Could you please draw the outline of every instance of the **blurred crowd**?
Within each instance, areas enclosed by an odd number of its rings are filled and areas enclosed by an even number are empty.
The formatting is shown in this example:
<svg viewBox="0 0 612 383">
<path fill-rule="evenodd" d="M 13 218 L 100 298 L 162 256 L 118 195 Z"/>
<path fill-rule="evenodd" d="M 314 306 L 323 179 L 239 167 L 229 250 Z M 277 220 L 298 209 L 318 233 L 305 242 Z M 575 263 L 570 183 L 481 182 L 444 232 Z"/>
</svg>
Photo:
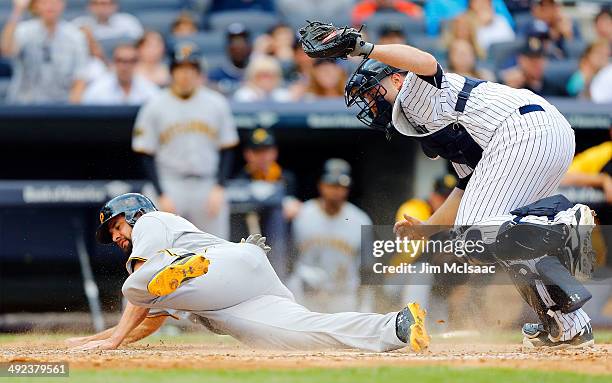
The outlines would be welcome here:
<svg viewBox="0 0 612 383">
<path fill-rule="evenodd" d="M 556 0 L 434 0 L 424 1 L 382 0 L 76 0 L 0 0 L 0 23 L 2 30 L 0 49 L 0 97 L 8 103 L 21 104 L 74 103 L 101 105 L 141 104 L 170 82 L 169 60 L 178 45 L 188 42 L 197 46 L 204 56 L 203 83 L 240 102 L 263 101 L 290 102 L 342 97 L 344 81 L 356 64 L 350 60 L 312 60 L 302 52 L 295 33 L 305 19 L 328 21 L 341 25 L 365 26 L 367 38 L 380 44 L 408 43 L 433 53 L 447 71 L 530 89 L 544 96 L 575 97 L 601 103 L 612 102 L 612 68 L 610 61 L 612 38 L 612 15 L 609 5 L 568 7 Z"/>
</svg>

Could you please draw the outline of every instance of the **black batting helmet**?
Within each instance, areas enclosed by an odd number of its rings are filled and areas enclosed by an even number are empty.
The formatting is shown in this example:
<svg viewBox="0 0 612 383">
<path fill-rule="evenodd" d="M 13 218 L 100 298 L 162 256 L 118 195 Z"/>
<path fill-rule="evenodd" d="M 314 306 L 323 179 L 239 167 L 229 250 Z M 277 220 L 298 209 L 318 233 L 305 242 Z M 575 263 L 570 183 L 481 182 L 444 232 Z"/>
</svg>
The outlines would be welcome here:
<svg viewBox="0 0 612 383">
<path fill-rule="evenodd" d="M 177 44 L 174 48 L 174 53 L 171 60 L 170 69 L 171 71 L 177 66 L 184 64 L 191 64 L 199 70 L 201 70 L 201 65 L 202 57 L 196 44 L 188 42 L 183 43 Z"/>
<path fill-rule="evenodd" d="M 348 81 L 344 93 L 346 105 L 349 107 L 355 105 L 360 109 L 356 117 L 366 125 L 374 129 L 384 131 L 389 136 L 392 130 L 392 104 L 384 99 L 387 91 L 380 83 L 384 78 L 394 73 L 403 73 L 407 72 L 373 59 L 364 59 Z"/>
<path fill-rule="evenodd" d="M 152 201 L 143 195 L 138 193 L 128 193 L 116 197 L 107 202 L 100 210 L 99 217 L 100 224 L 96 231 L 96 240 L 100 243 L 107 244 L 112 242 L 108 228 L 108 222 L 113 218 L 124 213 L 126 222 L 133 227 L 139 217 L 138 213 L 143 214 L 157 210 Z"/>
</svg>

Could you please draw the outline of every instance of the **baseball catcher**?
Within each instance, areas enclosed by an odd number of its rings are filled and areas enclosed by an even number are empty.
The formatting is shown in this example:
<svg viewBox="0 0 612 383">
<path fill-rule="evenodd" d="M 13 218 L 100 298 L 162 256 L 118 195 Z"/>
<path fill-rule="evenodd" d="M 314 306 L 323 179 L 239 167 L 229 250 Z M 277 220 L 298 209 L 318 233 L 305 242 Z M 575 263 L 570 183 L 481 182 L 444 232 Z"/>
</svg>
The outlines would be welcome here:
<svg viewBox="0 0 612 383">
<path fill-rule="evenodd" d="M 375 45 L 364 40 L 359 30 L 314 21 L 299 30 L 304 51 L 311 57 L 345 58 L 349 56 L 360 56 L 364 59 L 345 85 L 345 105 L 357 109 L 357 118 L 369 127 L 385 132 L 388 138 L 396 131 L 417 140 L 426 155 L 432 159 L 443 158 L 451 162 L 459 178 L 458 185 L 439 209 L 425 223 L 407 215 L 395 225 L 396 235 L 403 237 L 421 237 L 426 227 L 445 225 L 472 226 L 489 218 L 507 215 L 516 209 L 527 206 L 552 195 L 573 158 L 575 147 L 574 133 L 569 123 L 557 109 L 543 98 L 526 89 L 515 89 L 496 83 L 445 72 L 433 56 L 412 46 L 399 44 Z M 538 313 L 544 312 L 541 324 L 527 325 L 524 332 L 530 336 L 545 338 L 538 346 L 579 346 L 592 344 L 590 320 L 579 304 L 564 306 L 567 299 L 582 301 L 589 298 L 547 293 L 540 285 L 529 282 L 533 294 L 522 294 Z M 559 285 L 565 282 L 556 264 L 541 272 L 533 267 L 532 279 L 548 278 L 545 285 L 558 292 Z M 592 228 L 592 211 L 581 211 L 579 222 Z"/>
</svg>

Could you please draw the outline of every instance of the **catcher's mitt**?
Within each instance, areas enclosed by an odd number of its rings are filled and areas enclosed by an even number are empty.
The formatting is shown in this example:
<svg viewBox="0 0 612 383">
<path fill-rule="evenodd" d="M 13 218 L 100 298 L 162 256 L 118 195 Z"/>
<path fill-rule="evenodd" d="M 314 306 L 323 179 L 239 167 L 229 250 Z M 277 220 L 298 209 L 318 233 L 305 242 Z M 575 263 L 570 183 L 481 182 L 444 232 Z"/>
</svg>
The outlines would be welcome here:
<svg viewBox="0 0 612 383">
<path fill-rule="evenodd" d="M 301 43 L 304 51 L 309 57 L 316 58 L 345 58 L 349 55 L 354 56 L 360 55 L 367 57 L 371 52 L 374 46 L 373 44 L 366 42 L 361 39 L 361 28 L 358 30 L 348 27 L 337 28 L 332 24 L 327 24 L 317 21 L 306 21 L 309 23 L 299 30 Z"/>
</svg>

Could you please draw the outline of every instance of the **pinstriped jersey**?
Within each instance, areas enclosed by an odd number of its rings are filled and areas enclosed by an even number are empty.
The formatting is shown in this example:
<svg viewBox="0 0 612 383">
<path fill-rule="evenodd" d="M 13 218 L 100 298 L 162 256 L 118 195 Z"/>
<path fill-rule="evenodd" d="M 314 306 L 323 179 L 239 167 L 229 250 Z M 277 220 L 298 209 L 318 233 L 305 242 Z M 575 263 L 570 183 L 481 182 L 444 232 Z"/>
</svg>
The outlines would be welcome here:
<svg viewBox="0 0 612 383">
<path fill-rule="evenodd" d="M 472 90 L 463 113 L 455 111 L 459 93 L 462 89 L 465 82 L 465 76 L 452 73 L 445 73 L 438 65 L 438 72 L 433 76 L 421 76 L 408 72 L 402 87 L 394 104 L 392 121 L 395 128 L 401 133 L 408 136 L 426 136 L 439 130 L 455 122 L 461 123 L 479 146 L 485 149 L 498 126 L 512 113 L 523 105 L 532 104 L 549 105 L 544 99 L 525 89 L 515 89 L 501 84 L 490 82 L 483 83 Z"/>
<path fill-rule="evenodd" d="M 538 104 L 550 109 L 555 108 L 541 97 L 526 89 L 516 89 L 500 84 L 492 82 L 485 82 L 472 89 L 463 112 L 456 111 L 455 107 L 466 80 L 464 76 L 452 73 L 445 73 L 438 64 L 438 72 L 433 76 L 421 76 L 408 72 L 393 107 L 392 121 L 396 130 L 402 134 L 414 137 L 424 137 L 440 130 L 453 123 L 458 123 L 462 125 L 477 144 L 484 150 L 492 139 L 497 128 L 514 112 L 522 106 L 530 104 Z M 460 179 L 470 175 L 473 170 L 469 165 L 452 163 Z"/>
</svg>

